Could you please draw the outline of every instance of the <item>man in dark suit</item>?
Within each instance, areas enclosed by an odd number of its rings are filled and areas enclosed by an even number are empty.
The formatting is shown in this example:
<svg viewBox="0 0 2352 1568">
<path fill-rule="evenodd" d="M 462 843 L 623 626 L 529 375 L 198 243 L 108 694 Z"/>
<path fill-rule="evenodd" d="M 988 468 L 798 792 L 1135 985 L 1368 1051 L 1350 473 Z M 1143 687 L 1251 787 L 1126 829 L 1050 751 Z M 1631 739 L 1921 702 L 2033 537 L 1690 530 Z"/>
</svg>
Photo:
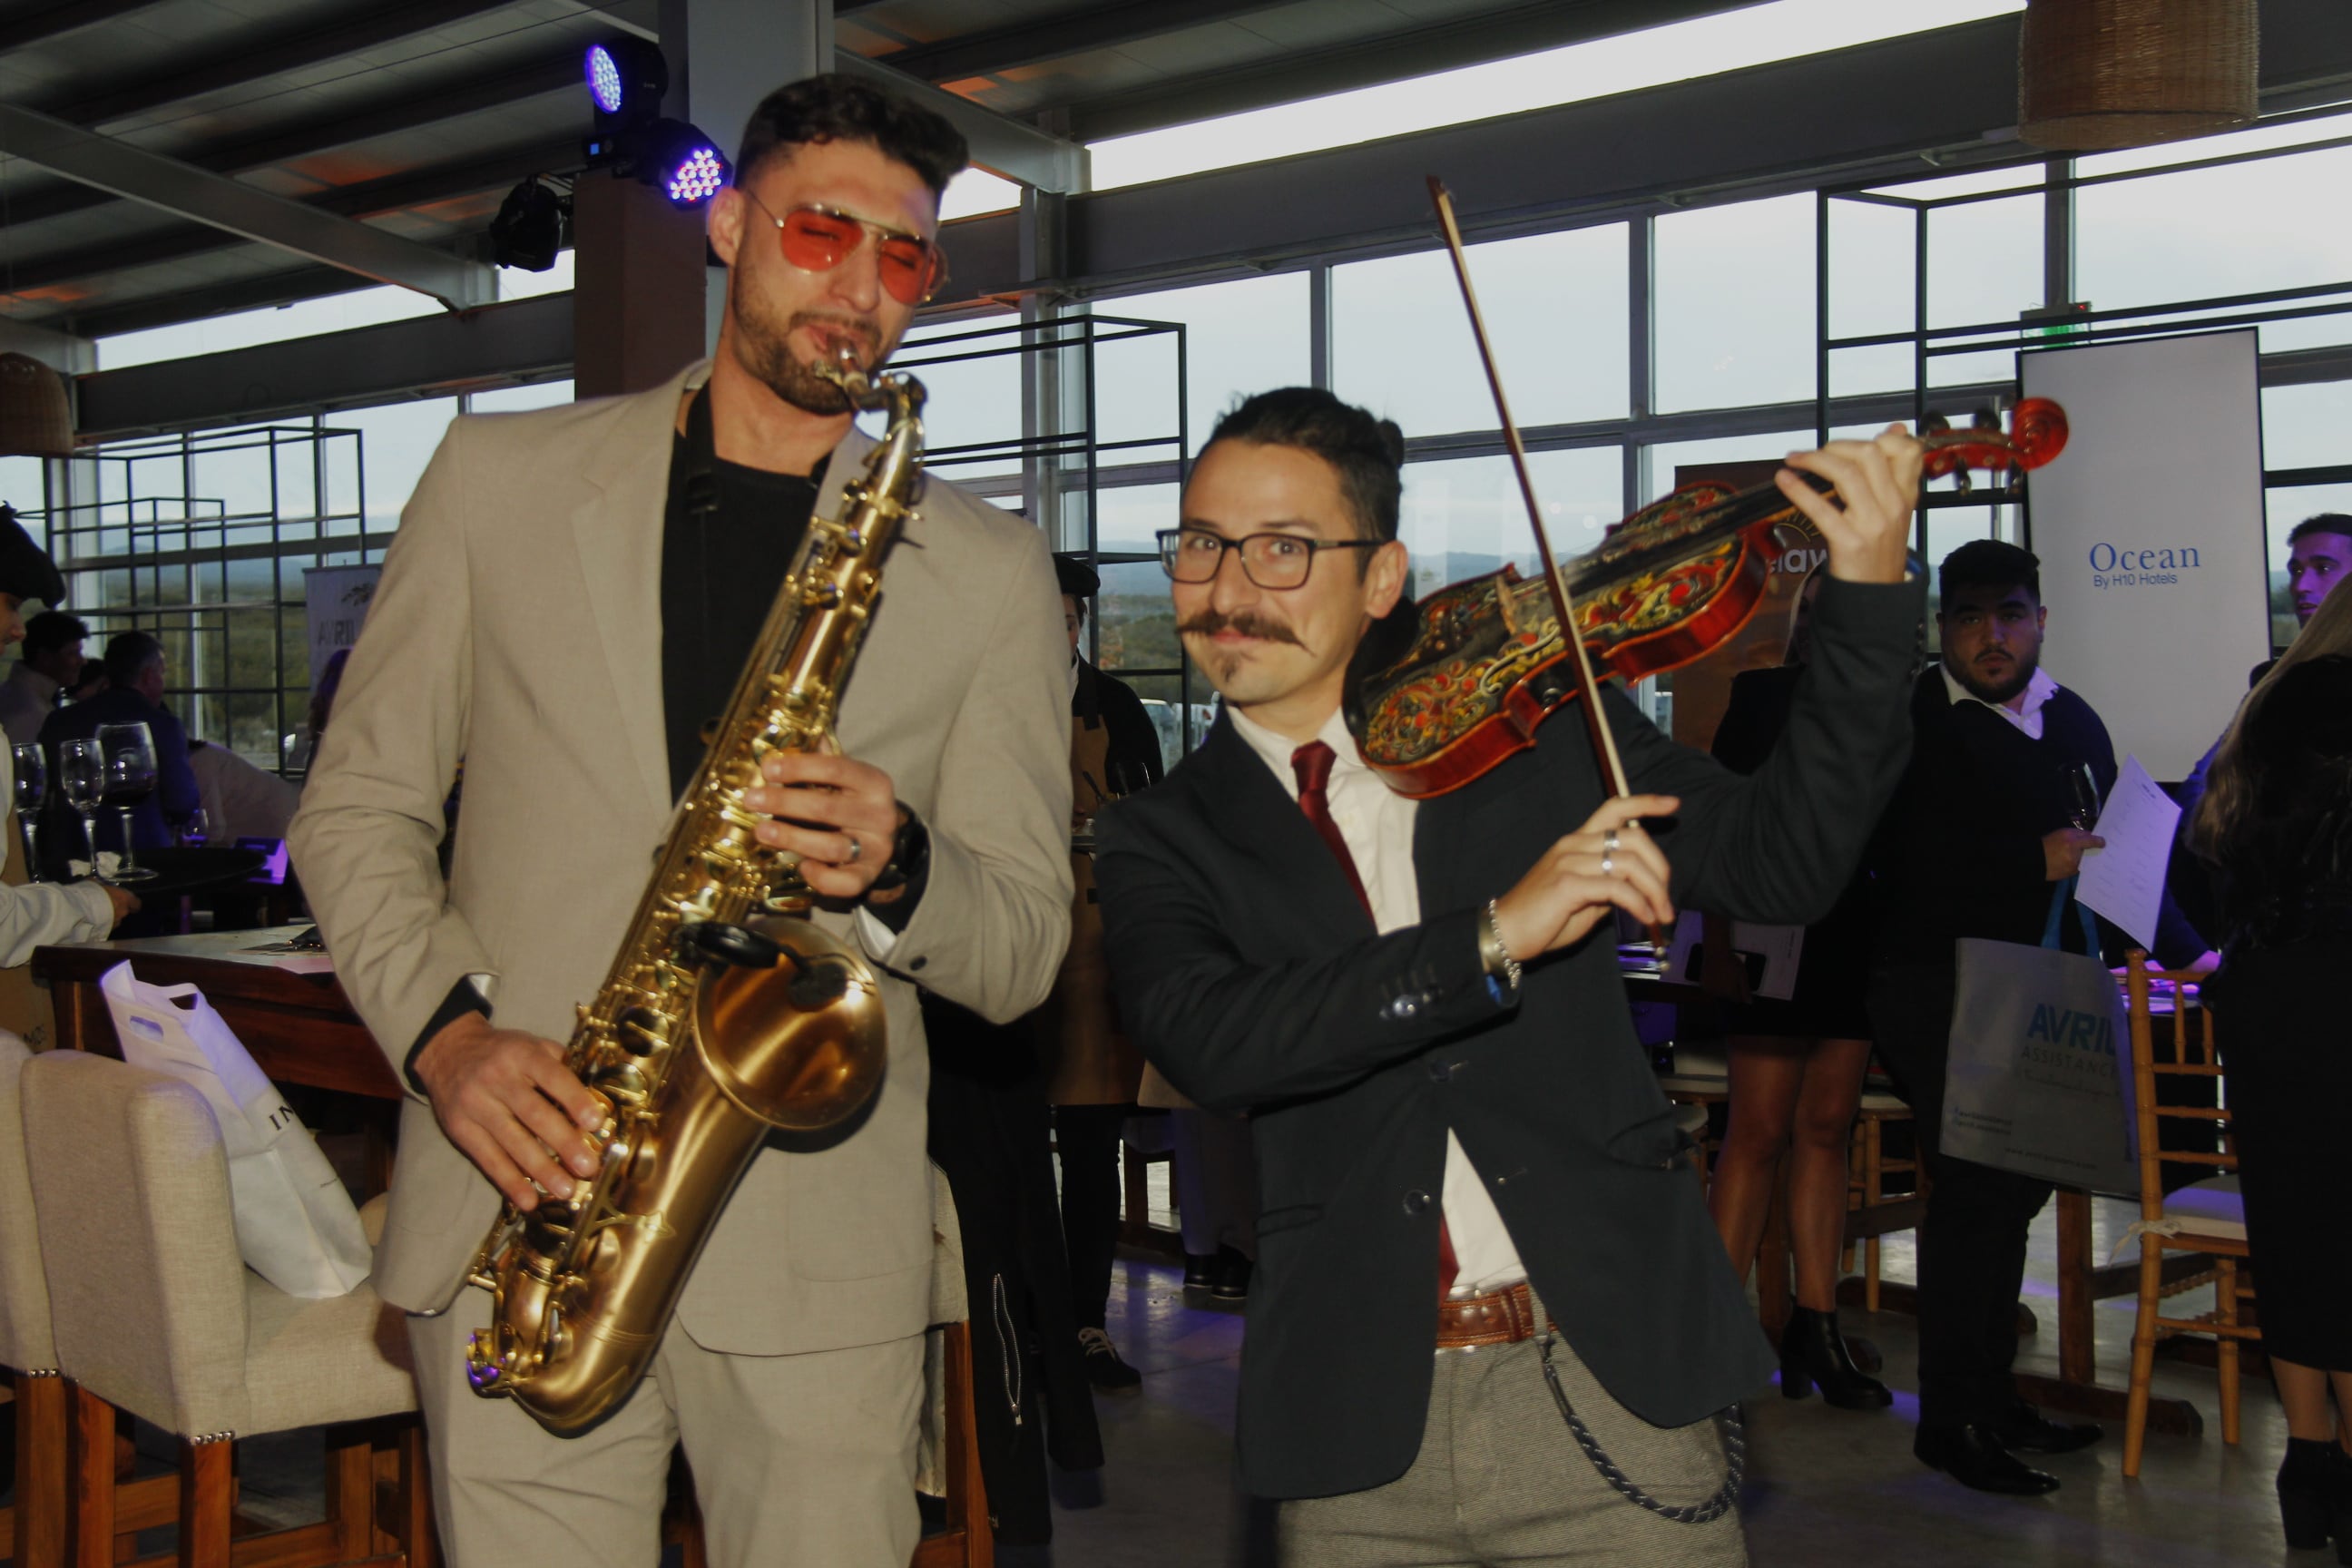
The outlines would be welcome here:
<svg viewBox="0 0 2352 1568">
<path fill-rule="evenodd" d="M 55 710 L 44 722 L 38 736 L 53 764 L 62 741 L 93 738 L 102 725 L 146 723 L 154 752 L 157 773 L 155 789 L 132 808 L 133 847 L 142 849 L 171 847 L 173 826 L 186 821 L 201 806 L 201 792 L 190 762 L 186 732 L 180 721 L 162 706 L 167 662 L 162 644 L 148 633 L 129 630 L 108 640 L 102 660 L 108 678 L 108 689 L 95 697 Z M 94 832 L 99 849 L 121 849 L 119 813 L 110 806 L 100 810 Z M 79 826 L 68 814 L 65 819 L 71 830 L 59 842 L 79 840 Z M 53 800 L 62 802 L 62 790 L 53 792 Z"/>
<path fill-rule="evenodd" d="M 2015 1452 L 2065 1453 L 2097 1441 L 2099 1426 L 2050 1421 L 2018 1396 L 2011 1370 L 2029 1225 L 2054 1191 L 2051 1184 L 1938 1152 L 1955 988 L 1957 939 L 1973 937 L 2038 945 L 2057 889 L 2078 873 L 2084 851 L 2102 847 L 2074 779 L 2086 769 L 2105 800 L 2118 772 L 2112 744 L 2099 715 L 2038 665 L 2046 613 L 2039 600 L 2038 560 L 2014 544 L 1982 539 L 1956 549 L 1940 565 L 1939 662 L 1918 678 L 1913 694 L 1914 757 L 1872 850 L 1877 916 L 1869 1009 L 1878 1051 L 1910 1101 L 1933 1185 L 1919 1236 L 1919 1459 L 1979 1490 L 2032 1496 L 2056 1489 L 2059 1479 L 2016 1458 Z M 2201 940 L 2167 900 L 2157 950 L 2170 967 L 2211 966 Z M 2081 921 L 2067 917 L 2060 932 L 2079 952 Z"/>
<path fill-rule="evenodd" d="M 1672 1116 L 1633 1034 L 1612 936 L 1613 912 L 1668 923 L 1677 901 L 1758 921 L 1801 922 L 1824 911 L 1844 882 L 1906 753 L 1903 699 L 1921 590 L 1903 582 L 1919 448 L 1899 431 L 1790 459 L 1837 484 L 1845 510 L 1785 473 L 1780 487 L 1830 540 L 1832 580 L 1819 601 L 1814 660 L 1779 752 L 1746 779 L 1665 740 L 1612 688 L 1602 698 L 1636 795 L 1608 801 L 1588 739 L 1572 714 L 1465 789 L 1416 805 L 1365 768 L 1339 714 L 1347 668 L 1365 633 L 1399 605 L 1409 566 L 1397 535 L 1402 439 L 1394 426 L 1313 390 L 1253 397 L 1223 421 L 1187 482 L 1181 526 L 1160 536 L 1184 645 L 1225 700 L 1217 727 L 1164 784 L 1103 815 L 1098 863 L 1112 964 L 1128 1026 L 1177 1089 L 1210 1109 L 1250 1111 L 1260 1172 L 1259 1260 L 1243 1369 L 1239 1443 L 1244 1483 L 1283 1505 L 1282 1548 L 1292 1568 L 1564 1560 L 1742 1562 L 1735 1458 L 1709 1422 L 1768 1376 L 1773 1363 L 1691 1179 Z"/>
</svg>

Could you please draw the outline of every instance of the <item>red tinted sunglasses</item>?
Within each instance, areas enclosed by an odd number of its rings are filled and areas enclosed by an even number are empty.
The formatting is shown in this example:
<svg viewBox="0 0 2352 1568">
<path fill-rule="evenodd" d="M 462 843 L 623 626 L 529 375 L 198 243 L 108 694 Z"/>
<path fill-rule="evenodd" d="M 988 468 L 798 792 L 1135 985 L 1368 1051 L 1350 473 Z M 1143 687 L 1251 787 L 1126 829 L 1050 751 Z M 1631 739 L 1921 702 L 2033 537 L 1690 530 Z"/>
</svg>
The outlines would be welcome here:
<svg viewBox="0 0 2352 1568">
<path fill-rule="evenodd" d="M 779 217 L 747 190 L 742 194 L 777 229 L 782 254 L 787 263 L 803 271 L 820 272 L 833 270 L 859 248 L 870 231 L 877 245 L 877 273 L 883 288 L 901 304 L 919 305 L 928 301 L 946 281 L 949 264 L 937 244 L 911 234 L 818 205 L 804 205 Z"/>
</svg>

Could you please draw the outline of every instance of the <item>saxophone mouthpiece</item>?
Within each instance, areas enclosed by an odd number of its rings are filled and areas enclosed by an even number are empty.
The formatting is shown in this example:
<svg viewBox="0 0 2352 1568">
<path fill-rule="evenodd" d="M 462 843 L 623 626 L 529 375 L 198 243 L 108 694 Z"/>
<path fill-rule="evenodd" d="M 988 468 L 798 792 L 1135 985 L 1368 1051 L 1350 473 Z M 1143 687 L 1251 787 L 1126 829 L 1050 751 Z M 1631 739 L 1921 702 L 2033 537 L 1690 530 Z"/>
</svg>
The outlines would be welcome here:
<svg viewBox="0 0 2352 1568">
<path fill-rule="evenodd" d="M 860 362 L 856 344 L 845 337 L 833 340 L 830 357 L 813 367 L 819 376 L 841 388 L 855 406 L 870 409 L 887 405 L 887 382 L 872 374 Z"/>
</svg>

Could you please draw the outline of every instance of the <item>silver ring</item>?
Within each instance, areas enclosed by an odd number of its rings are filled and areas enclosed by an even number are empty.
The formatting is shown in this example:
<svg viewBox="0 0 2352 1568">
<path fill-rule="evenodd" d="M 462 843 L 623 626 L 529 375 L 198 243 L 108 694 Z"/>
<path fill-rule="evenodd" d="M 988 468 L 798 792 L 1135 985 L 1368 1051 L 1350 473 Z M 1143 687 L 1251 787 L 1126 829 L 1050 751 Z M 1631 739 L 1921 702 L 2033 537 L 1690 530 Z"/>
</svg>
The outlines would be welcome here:
<svg viewBox="0 0 2352 1568">
<path fill-rule="evenodd" d="M 1614 872 L 1614 866 L 1613 858 L 1605 853 L 1600 863 L 1601 873 L 1605 877 L 1613 876 Z"/>
<path fill-rule="evenodd" d="M 850 849 L 846 864 L 856 864 L 862 854 L 862 841 L 852 834 L 849 837 Z"/>
<path fill-rule="evenodd" d="M 1619 849 L 1621 843 L 1619 833 L 1612 828 L 1604 835 L 1603 847 L 1604 855 L 1612 855 Z"/>
</svg>

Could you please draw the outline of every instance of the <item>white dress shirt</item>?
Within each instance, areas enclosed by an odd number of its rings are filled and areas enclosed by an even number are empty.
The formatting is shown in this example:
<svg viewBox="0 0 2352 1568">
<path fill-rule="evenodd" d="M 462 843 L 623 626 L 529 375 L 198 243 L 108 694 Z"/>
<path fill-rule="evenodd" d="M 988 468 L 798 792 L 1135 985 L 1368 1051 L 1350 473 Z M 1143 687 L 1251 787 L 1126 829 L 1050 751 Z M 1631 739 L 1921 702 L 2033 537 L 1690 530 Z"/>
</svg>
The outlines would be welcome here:
<svg viewBox="0 0 2352 1568">
<path fill-rule="evenodd" d="M 2037 667 L 2016 709 L 2004 704 L 1990 702 L 1969 691 L 1940 661 L 1937 667 L 1947 689 L 1948 700 L 1955 705 L 1962 701 L 1973 701 L 1990 709 L 2033 741 L 2040 741 L 2043 734 L 2042 707 L 2062 689 L 2045 669 Z"/>
<path fill-rule="evenodd" d="M 1327 787 L 1328 810 L 1355 863 L 1379 932 L 1385 934 L 1420 923 L 1421 909 L 1412 851 L 1417 802 L 1389 788 L 1360 757 L 1339 713 L 1335 710 L 1317 737 L 1334 750 L 1335 761 Z M 1494 1203 L 1454 1134 L 1449 1129 L 1443 1195 L 1444 1212 L 1458 1266 L 1454 1295 L 1490 1293 L 1527 1279 L 1526 1271 Z M 1225 706 L 1237 731 L 1264 760 L 1287 795 L 1296 801 L 1299 787 L 1291 759 L 1297 744 Z"/>
</svg>

